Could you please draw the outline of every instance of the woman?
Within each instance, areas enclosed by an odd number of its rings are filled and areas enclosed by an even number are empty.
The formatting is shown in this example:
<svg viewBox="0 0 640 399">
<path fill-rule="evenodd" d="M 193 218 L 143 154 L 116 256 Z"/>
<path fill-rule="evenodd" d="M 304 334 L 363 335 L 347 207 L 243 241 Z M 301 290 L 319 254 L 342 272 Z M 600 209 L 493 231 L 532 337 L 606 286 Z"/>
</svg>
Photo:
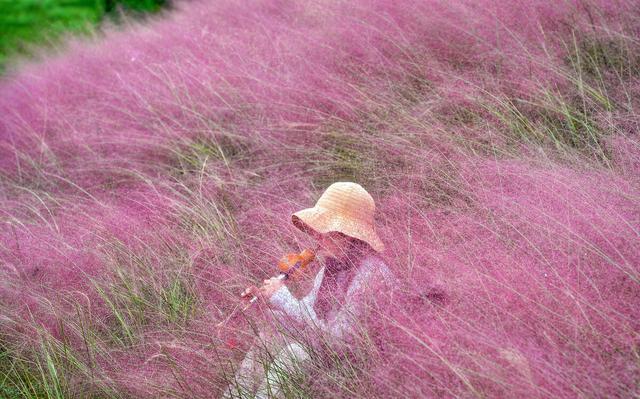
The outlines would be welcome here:
<svg viewBox="0 0 640 399">
<path fill-rule="evenodd" d="M 366 300 L 374 298 L 395 284 L 393 276 L 378 254 L 384 250 L 384 245 L 376 233 L 374 225 L 375 204 L 373 199 L 360 184 L 349 182 L 336 182 L 327 188 L 314 207 L 301 210 L 292 215 L 292 224 L 317 239 L 320 249 L 317 254 L 326 256 L 324 263 L 315 277 L 313 286 L 305 297 L 298 299 L 290 292 L 284 281 L 276 278 L 266 279 L 261 287 L 249 286 L 241 295 L 246 298 L 258 296 L 273 309 L 275 317 L 290 331 L 295 331 L 300 335 L 305 331 L 327 334 L 333 339 L 344 340 L 352 331 L 356 318 L 363 313 Z M 286 339 L 281 342 L 279 353 L 270 364 L 264 365 L 258 360 L 260 349 L 257 345 L 249 350 L 236 374 L 235 382 L 226 389 L 225 397 L 241 396 L 241 390 L 255 391 L 255 397 L 280 397 L 284 392 L 280 383 L 281 377 L 308 363 L 310 355 L 298 341 Z"/>
</svg>

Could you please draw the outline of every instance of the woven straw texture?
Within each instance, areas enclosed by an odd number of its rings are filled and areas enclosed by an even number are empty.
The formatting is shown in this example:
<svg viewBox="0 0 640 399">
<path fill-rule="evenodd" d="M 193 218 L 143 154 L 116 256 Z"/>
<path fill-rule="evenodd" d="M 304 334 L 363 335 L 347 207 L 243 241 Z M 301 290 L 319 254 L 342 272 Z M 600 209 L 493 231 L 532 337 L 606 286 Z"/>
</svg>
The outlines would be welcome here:
<svg viewBox="0 0 640 399">
<path fill-rule="evenodd" d="M 311 229 L 322 234 L 333 231 L 337 231 L 366 242 L 377 252 L 382 252 L 385 246 L 376 233 L 374 220 L 375 210 L 375 202 L 369 193 L 359 184 L 352 182 L 337 182 L 330 185 L 321 196 L 314 207 L 301 210 L 292 214 L 292 221 L 294 225 L 304 231 Z"/>
</svg>

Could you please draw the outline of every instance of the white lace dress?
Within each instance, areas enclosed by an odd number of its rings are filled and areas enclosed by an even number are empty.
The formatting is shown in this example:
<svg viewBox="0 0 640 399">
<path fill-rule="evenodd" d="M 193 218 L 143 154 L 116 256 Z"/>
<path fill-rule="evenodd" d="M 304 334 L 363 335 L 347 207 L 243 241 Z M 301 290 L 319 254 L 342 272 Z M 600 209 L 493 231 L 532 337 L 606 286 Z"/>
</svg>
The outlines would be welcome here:
<svg viewBox="0 0 640 399">
<path fill-rule="evenodd" d="M 325 274 L 325 266 L 321 268 L 315 277 L 313 287 L 307 295 L 299 300 L 294 297 L 286 286 L 283 286 L 273 294 L 270 300 L 272 307 L 286 315 L 281 321 L 286 322 L 287 318 L 295 322 L 297 327 L 317 327 L 337 338 L 342 338 L 351 331 L 354 322 L 361 313 L 366 297 L 373 294 L 379 283 L 385 283 L 389 286 L 395 285 L 395 278 L 384 261 L 374 254 L 369 254 L 360 260 L 356 273 L 350 283 L 345 296 L 343 305 L 337 309 L 332 309 L 325 320 L 318 317 L 314 309 L 318 293 Z"/>
<path fill-rule="evenodd" d="M 294 334 L 319 328 L 323 333 L 340 340 L 351 333 L 355 322 L 361 314 L 366 300 L 374 296 L 376 290 L 383 284 L 390 288 L 396 287 L 397 282 L 391 271 L 381 258 L 373 253 L 369 253 L 359 260 L 356 272 L 349 284 L 342 305 L 329 311 L 326 319 L 318 317 L 314 308 L 325 273 L 325 265 L 320 269 L 314 279 L 313 286 L 307 295 L 300 299 L 295 298 L 287 287 L 283 286 L 272 295 L 270 300 L 274 315 L 283 328 Z M 248 352 L 235 374 L 235 381 L 226 389 L 223 398 L 246 397 L 247 393 L 257 398 L 276 397 L 283 396 L 282 374 L 295 373 L 311 358 L 304 345 L 294 339 L 289 338 L 281 341 L 278 352 L 271 364 L 265 365 L 261 358 L 261 347 L 254 345 Z"/>
</svg>

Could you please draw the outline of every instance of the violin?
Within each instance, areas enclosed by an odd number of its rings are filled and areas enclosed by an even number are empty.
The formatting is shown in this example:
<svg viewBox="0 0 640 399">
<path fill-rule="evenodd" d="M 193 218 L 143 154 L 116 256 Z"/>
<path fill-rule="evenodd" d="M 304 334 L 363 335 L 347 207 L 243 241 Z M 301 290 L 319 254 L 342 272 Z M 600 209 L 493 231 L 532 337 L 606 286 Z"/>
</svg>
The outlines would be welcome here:
<svg viewBox="0 0 640 399">
<path fill-rule="evenodd" d="M 304 275 L 304 272 L 309 264 L 315 259 L 316 254 L 316 250 L 306 249 L 299 253 L 290 253 L 283 256 L 279 261 L 277 266 L 280 271 L 280 273 L 275 277 L 280 280 L 286 280 L 290 278 L 297 279 Z M 253 303 L 257 301 L 258 297 L 255 296 L 250 299 L 248 304 L 245 306 L 245 310 Z"/>
<path fill-rule="evenodd" d="M 280 280 L 286 280 L 290 278 L 297 279 L 304 275 L 304 272 L 310 263 L 315 259 L 319 246 L 314 249 L 306 249 L 298 253 L 289 253 L 284 255 L 279 261 L 277 265 L 280 273 L 275 277 Z M 235 315 L 239 307 L 240 306 L 236 306 L 228 317 L 215 326 L 219 329 L 229 320 Z M 254 295 L 242 309 L 243 312 L 259 299 Z"/>
</svg>

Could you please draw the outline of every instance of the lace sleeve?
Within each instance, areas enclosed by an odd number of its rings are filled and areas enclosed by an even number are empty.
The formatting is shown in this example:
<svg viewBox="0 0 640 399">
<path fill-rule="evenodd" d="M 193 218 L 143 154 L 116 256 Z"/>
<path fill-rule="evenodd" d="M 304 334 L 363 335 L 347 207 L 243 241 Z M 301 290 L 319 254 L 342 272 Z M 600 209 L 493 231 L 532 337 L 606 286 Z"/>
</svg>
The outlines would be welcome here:
<svg viewBox="0 0 640 399">
<path fill-rule="evenodd" d="M 313 308 L 315 303 L 318 291 L 324 275 L 324 267 L 316 275 L 313 288 L 303 299 L 299 300 L 294 297 L 286 286 L 283 286 L 279 289 L 271 296 L 270 301 L 273 307 L 282 311 L 288 317 L 300 325 L 305 326 L 317 326 L 326 331 L 326 323 L 322 320 L 318 318 Z"/>
</svg>

